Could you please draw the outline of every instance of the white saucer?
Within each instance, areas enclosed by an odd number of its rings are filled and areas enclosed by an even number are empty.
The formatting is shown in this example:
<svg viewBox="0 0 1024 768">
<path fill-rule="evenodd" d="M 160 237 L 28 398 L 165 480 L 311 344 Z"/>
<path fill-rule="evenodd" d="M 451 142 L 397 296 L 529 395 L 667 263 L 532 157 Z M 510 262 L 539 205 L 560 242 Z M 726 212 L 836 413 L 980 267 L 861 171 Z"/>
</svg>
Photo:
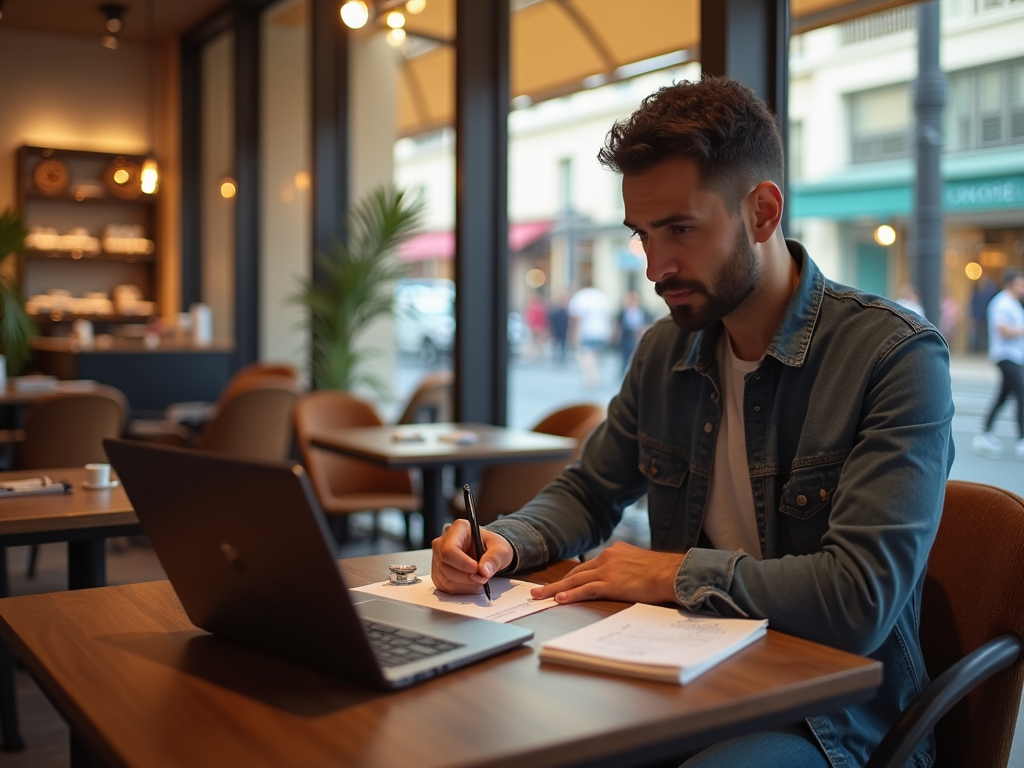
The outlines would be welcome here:
<svg viewBox="0 0 1024 768">
<path fill-rule="evenodd" d="M 83 480 L 82 486 L 84 489 L 93 490 L 106 490 L 116 488 L 119 484 L 119 480 L 111 480 L 109 483 L 101 485 L 95 485 Z"/>
</svg>

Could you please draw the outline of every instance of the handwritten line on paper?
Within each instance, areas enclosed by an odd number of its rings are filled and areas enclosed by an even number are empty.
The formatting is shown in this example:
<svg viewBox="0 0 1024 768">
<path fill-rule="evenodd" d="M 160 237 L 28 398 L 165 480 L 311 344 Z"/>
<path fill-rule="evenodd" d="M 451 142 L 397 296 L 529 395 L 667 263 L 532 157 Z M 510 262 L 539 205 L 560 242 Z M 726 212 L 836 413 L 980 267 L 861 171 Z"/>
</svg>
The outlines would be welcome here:
<svg viewBox="0 0 1024 768">
<path fill-rule="evenodd" d="M 417 584 L 400 586 L 385 582 L 353 588 L 352 592 L 359 592 L 482 619 L 505 623 L 556 605 L 554 599 L 534 600 L 529 593 L 538 584 L 517 580 L 498 577 L 490 579 L 492 602 L 489 606 L 484 594 L 472 595 L 455 595 L 442 592 L 434 586 L 429 574 L 425 574 Z"/>
</svg>

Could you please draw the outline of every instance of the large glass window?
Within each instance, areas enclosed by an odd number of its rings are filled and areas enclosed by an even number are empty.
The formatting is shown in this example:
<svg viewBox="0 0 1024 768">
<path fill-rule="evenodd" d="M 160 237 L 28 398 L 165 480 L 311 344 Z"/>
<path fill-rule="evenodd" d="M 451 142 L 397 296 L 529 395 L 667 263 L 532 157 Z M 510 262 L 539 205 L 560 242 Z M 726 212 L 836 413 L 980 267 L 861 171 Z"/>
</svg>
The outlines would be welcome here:
<svg viewBox="0 0 1024 768">
<path fill-rule="evenodd" d="M 964 151 L 1024 143 L 1024 62 L 1016 61 L 976 70 L 956 72 L 949 76 L 949 102 L 946 121 L 947 147 L 953 151 Z"/>
<path fill-rule="evenodd" d="M 298 279 L 309 277 L 311 266 L 310 141 L 312 133 L 310 125 L 310 0 L 281 0 L 264 11 L 261 20 L 261 113 L 260 140 L 261 144 L 260 289 L 260 358 L 275 360 L 289 360 L 305 370 L 308 340 L 303 332 L 301 308 L 288 299 L 295 293 Z"/>
<path fill-rule="evenodd" d="M 234 80 L 234 34 L 226 31 L 204 46 L 201 59 L 202 75 L 201 85 L 202 93 L 201 203 L 202 231 L 201 253 L 202 299 L 211 309 L 213 334 L 216 339 L 234 340 L 235 272 L 235 215 L 234 196 L 236 191 L 234 176 L 235 149 Z"/>
</svg>

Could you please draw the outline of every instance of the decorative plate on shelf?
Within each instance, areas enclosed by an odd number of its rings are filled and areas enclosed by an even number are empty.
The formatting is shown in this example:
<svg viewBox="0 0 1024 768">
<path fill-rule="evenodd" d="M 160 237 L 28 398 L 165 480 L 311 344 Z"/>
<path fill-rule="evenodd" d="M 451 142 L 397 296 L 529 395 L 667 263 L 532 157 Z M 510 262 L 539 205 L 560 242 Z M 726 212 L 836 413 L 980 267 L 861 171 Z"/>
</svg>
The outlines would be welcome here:
<svg viewBox="0 0 1024 768">
<path fill-rule="evenodd" d="M 103 176 L 103 182 L 109 192 L 119 198 L 129 200 L 138 198 L 142 194 L 141 185 L 141 168 L 138 163 L 127 161 L 121 156 L 115 158 L 105 170 Z"/>
<path fill-rule="evenodd" d="M 54 158 L 47 158 L 40 161 L 36 166 L 33 172 L 33 180 L 36 186 L 42 193 L 50 195 L 57 194 L 65 190 L 69 181 L 68 169 L 61 161 Z"/>
</svg>

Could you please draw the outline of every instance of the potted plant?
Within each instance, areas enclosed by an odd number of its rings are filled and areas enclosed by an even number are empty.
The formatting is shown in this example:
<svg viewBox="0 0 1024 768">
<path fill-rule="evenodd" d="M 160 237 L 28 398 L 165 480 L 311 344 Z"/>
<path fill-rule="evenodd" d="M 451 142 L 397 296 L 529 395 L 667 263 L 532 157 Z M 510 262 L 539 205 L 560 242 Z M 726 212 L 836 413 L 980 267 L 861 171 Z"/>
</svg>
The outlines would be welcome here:
<svg viewBox="0 0 1024 768">
<path fill-rule="evenodd" d="M 22 219 L 12 208 L 8 207 L 0 215 L 0 353 L 6 356 L 7 371 L 12 375 L 18 375 L 31 357 L 30 339 L 38 333 L 37 326 L 25 310 L 24 299 L 17 281 L 16 268 L 13 260 L 23 248 L 28 231 Z"/>
<path fill-rule="evenodd" d="M 366 368 L 366 363 L 372 355 L 380 351 L 358 345 L 359 337 L 375 319 L 391 314 L 393 307 L 393 283 L 405 274 L 405 265 L 394 255 L 398 245 L 420 225 L 425 207 L 423 199 L 386 185 L 378 188 L 359 201 L 348 215 L 348 243 L 335 242 L 328 253 L 318 253 L 316 259 L 320 272 L 320 279 L 301 279 L 298 292 L 291 299 L 307 309 L 308 314 L 305 320 L 309 333 L 311 369 L 314 387 L 351 390 L 360 385 L 368 386 L 383 394 L 387 388 L 383 381 Z"/>
</svg>

